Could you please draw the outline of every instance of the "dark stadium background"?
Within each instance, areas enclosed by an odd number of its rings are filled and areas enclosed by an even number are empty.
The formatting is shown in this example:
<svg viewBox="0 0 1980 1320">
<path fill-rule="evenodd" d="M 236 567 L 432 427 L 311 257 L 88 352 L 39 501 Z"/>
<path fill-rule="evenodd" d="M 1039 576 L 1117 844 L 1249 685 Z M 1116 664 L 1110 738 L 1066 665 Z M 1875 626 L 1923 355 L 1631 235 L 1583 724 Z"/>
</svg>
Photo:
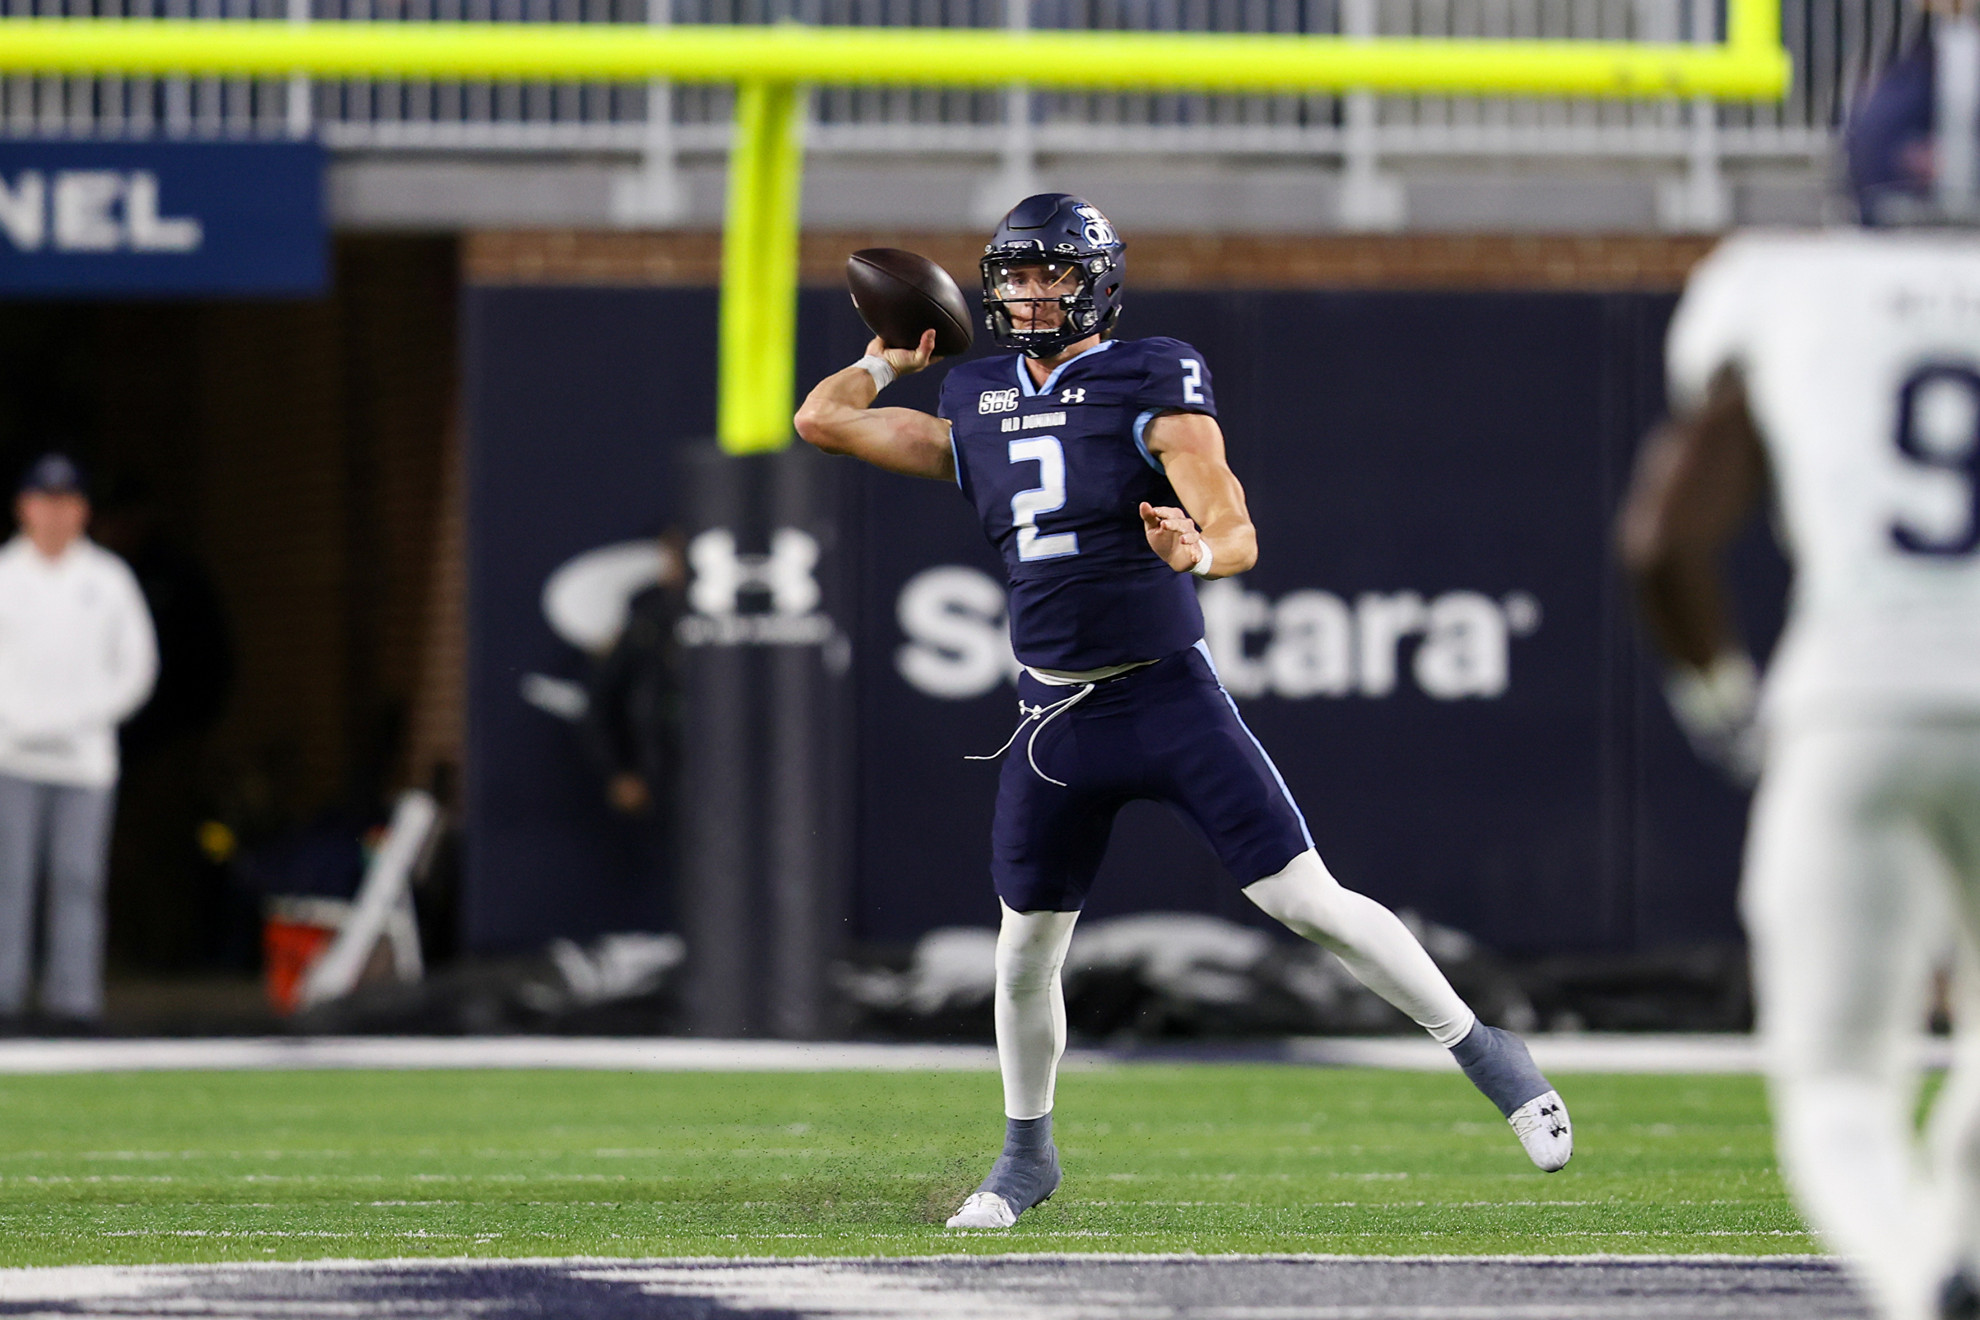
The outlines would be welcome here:
<svg viewBox="0 0 1980 1320">
<path fill-rule="evenodd" d="M 571 731 L 517 697 L 523 673 L 579 674 L 583 659 L 548 631 L 537 600 L 547 572 L 581 550 L 655 532 L 680 516 L 677 450 L 712 430 L 713 290 L 697 278 L 698 241 L 672 282 L 613 288 L 503 272 L 499 243 L 468 259 L 450 238 L 341 237 L 330 296 L 316 300 L 9 305 L 0 442 L 15 461 L 49 438 L 70 439 L 209 578 L 223 613 L 233 676 L 218 718 L 132 756 L 115 868 L 114 949 L 125 967 L 186 968 L 252 959 L 254 915 L 188 836 L 187 818 L 221 817 L 251 836 L 366 818 L 403 784 L 464 785 L 457 927 L 428 938 L 486 955 L 664 921 L 669 904 L 645 865 L 638 831 L 606 810 Z M 1607 525 L 1638 438 L 1660 408 L 1660 335 L 1673 298 L 1640 273 L 1585 272 L 1588 289 L 1260 289 L 1260 277 L 1178 279 L 1172 252 L 1157 288 L 1134 293 L 1123 332 L 1179 334 L 1204 350 L 1267 550 L 1249 590 L 1531 592 L 1544 609 L 1538 632 L 1512 642 L 1512 689 L 1499 700 L 1431 701 L 1405 680 L 1387 699 L 1250 697 L 1244 710 L 1304 805 L 1324 854 L 1348 881 L 1512 953 L 1651 949 L 1737 940 L 1732 898 L 1743 802 L 1683 749 L 1651 685 L 1609 547 Z M 858 780 L 852 938 L 898 944 L 936 925 L 991 921 L 983 848 L 995 771 L 960 758 L 996 746 L 1010 730 L 1010 688 L 959 703 L 915 693 L 893 667 L 899 584 L 934 563 L 994 566 L 953 492 L 847 469 L 840 497 L 857 603 Z M 1252 919 L 1198 843 L 1160 808 L 1125 812 L 1092 912 L 1187 908 Z M 799 378 L 807 382 L 857 353 L 864 334 L 840 291 L 812 286 L 802 297 Z M 1742 554 L 1752 631 L 1770 637 L 1779 563 L 1758 535 Z M 927 378 L 898 388 L 902 402 L 932 402 Z"/>
</svg>

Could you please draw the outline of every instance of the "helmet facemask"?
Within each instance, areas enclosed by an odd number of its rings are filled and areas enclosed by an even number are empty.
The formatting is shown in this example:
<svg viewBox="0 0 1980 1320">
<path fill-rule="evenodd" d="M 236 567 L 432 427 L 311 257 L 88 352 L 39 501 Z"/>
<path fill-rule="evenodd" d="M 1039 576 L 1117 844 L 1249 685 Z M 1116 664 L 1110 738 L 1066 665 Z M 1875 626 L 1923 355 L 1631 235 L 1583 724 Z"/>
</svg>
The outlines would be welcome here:
<svg viewBox="0 0 1980 1320">
<path fill-rule="evenodd" d="M 1111 255 L 1046 254 L 1035 249 L 1005 249 L 992 251 L 981 260 L 985 307 L 991 332 L 998 343 L 1032 357 L 1045 357 L 1108 328 L 1113 318 L 1101 316 L 1094 294 L 1096 282 L 1115 267 Z"/>
</svg>

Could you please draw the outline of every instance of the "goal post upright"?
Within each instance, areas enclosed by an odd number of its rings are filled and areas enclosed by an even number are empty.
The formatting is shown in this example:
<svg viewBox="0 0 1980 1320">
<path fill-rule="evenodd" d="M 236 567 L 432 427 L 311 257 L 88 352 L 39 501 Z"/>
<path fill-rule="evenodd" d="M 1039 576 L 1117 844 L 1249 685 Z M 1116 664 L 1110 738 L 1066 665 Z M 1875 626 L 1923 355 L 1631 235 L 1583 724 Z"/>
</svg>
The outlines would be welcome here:
<svg viewBox="0 0 1980 1320">
<path fill-rule="evenodd" d="M 804 96 L 794 83 L 752 81 L 738 85 L 728 177 L 718 336 L 717 438 L 723 450 L 734 455 L 779 450 L 790 443 L 794 384 L 799 221 L 802 181 Z"/>
</svg>

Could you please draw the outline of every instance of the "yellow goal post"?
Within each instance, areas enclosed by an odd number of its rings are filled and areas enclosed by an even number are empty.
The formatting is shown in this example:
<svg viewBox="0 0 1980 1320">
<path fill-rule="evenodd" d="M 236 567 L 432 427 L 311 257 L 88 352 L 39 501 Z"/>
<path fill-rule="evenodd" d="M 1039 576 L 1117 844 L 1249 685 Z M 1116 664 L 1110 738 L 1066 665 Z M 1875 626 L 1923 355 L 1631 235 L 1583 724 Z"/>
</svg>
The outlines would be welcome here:
<svg viewBox="0 0 1980 1320">
<path fill-rule="evenodd" d="M 444 23 L 248 20 L 0 18 L 0 74 L 477 79 L 732 83 L 739 88 L 728 183 L 720 328 L 718 434 L 729 453 L 771 451 L 790 443 L 804 85 L 919 85 L 993 89 L 1020 78 L 1042 90 L 1234 93 L 1372 91 L 1398 93 L 1762 100 L 1784 96 L 1792 71 L 1780 34 L 1780 0 L 1727 0 L 1725 41 L 1702 43 L 1037 30 L 529 23 Z"/>
</svg>

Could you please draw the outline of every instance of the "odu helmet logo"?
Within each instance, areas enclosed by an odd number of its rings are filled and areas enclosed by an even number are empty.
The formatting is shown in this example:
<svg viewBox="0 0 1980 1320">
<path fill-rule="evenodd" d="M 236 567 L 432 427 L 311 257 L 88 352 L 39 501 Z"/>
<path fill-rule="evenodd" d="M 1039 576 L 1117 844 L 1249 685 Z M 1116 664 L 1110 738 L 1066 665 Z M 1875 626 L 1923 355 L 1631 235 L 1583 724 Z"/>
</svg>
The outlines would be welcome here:
<svg viewBox="0 0 1980 1320">
<path fill-rule="evenodd" d="M 1083 222 L 1082 235 L 1088 244 L 1097 247 L 1112 247 L 1118 243 L 1117 236 L 1110 222 L 1098 208 L 1090 204 L 1084 204 L 1075 208 L 1075 213 Z"/>
</svg>

